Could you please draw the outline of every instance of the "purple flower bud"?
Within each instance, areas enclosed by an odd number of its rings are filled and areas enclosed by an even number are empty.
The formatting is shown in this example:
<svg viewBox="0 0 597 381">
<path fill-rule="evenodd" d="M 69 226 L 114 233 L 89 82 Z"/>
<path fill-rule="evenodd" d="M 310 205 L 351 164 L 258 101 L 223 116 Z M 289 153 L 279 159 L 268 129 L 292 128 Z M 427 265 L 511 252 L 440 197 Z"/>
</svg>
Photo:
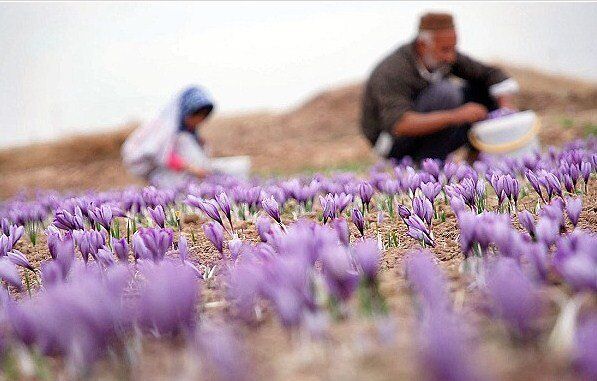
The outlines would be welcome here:
<svg viewBox="0 0 597 381">
<path fill-rule="evenodd" d="M 320 201 L 323 211 L 323 221 L 325 224 L 328 219 L 332 219 L 335 217 L 335 213 L 336 209 L 333 196 L 332 195 L 328 193 L 325 197 L 321 196 L 319 196 Z"/>
<path fill-rule="evenodd" d="M 153 228 L 140 228 L 133 236 L 133 251 L 136 259 L 150 259 L 157 263 L 163 259 L 164 259 L 166 253 L 172 245 L 173 239 L 173 233 L 171 229 Z"/>
<path fill-rule="evenodd" d="M 13 286 L 20 291 L 22 288 L 22 284 L 20 276 L 16 267 L 14 263 L 9 259 L 5 257 L 0 258 L 0 280 L 4 281 L 8 284 Z"/>
<path fill-rule="evenodd" d="M 211 222 L 203 225 L 203 229 L 205 234 L 209 241 L 213 244 L 220 254 L 223 259 L 223 249 L 224 235 L 224 231 L 221 225 Z"/>
<path fill-rule="evenodd" d="M 70 231 L 84 228 L 82 215 L 80 207 L 76 207 L 74 215 L 65 210 L 61 210 L 55 213 L 55 217 L 53 223 L 57 228 L 64 230 Z"/>
<path fill-rule="evenodd" d="M 350 241 L 350 233 L 348 223 L 345 218 L 338 218 L 333 220 L 332 221 L 332 226 L 336 232 L 339 240 L 344 246 L 348 246 Z"/>
<path fill-rule="evenodd" d="M 77 244 L 85 262 L 87 262 L 90 255 L 95 259 L 97 252 L 105 243 L 105 236 L 101 233 L 97 231 L 93 230 L 78 230 L 73 232 L 73 236 Z"/>
<path fill-rule="evenodd" d="M 430 226 L 432 221 L 433 215 L 433 208 L 432 203 L 425 197 L 421 197 L 417 196 L 413 198 L 413 212 L 423 220 Z"/>
<path fill-rule="evenodd" d="M 109 267 L 115 264 L 115 262 L 111 252 L 108 247 L 104 246 L 98 250 L 95 257 L 98 263 L 105 268 L 105 267 Z"/>
<path fill-rule="evenodd" d="M 357 208 L 356 207 L 352 209 L 351 217 L 352 221 L 360 232 L 361 236 L 364 236 L 364 218 L 361 211 Z"/>
<path fill-rule="evenodd" d="M 407 234 L 413 238 L 423 242 L 426 244 L 433 246 L 435 245 L 428 227 L 420 217 L 415 214 L 413 214 L 404 220 L 408 228 Z"/>
<path fill-rule="evenodd" d="M 272 233 L 270 219 L 266 217 L 262 216 L 259 216 L 256 221 L 255 223 L 258 234 L 262 242 L 267 242 L 271 236 Z"/>
<path fill-rule="evenodd" d="M 349 194 L 341 193 L 340 194 L 336 194 L 334 195 L 334 199 L 335 215 L 340 215 L 348 205 L 349 204 L 353 201 L 353 196 Z"/>
<path fill-rule="evenodd" d="M 560 196 L 561 198 L 562 194 L 562 189 L 561 191 L 562 186 L 560 181 L 559 180 L 553 173 L 549 172 L 545 174 L 549 186 L 548 193 L 549 194 L 554 194 L 554 193 Z"/>
<path fill-rule="evenodd" d="M 506 322 L 514 334 L 520 337 L 524 337 L 530 333 L 533 327 L 535 320 L 540 316 L 541 310 L 541 301 L 539 296 L 532 283 L 525 276 L 516 262 L 508 258 L 499 258 L 487 276 L 487 292 L 493 306 L 495 314 Z"/>
<path fill-rule="evenodd" d="M 352 266 L 349 255 L 344 247 L 328 245 L 322 251 L 322 268 L 325 281 L 331 295 L 339 300 L 344 301 L 348 300 L 352 294 L 356 289 L 358 285 L 358 274 Z"/>
<path fill-rule="evenodd" d="M 590 178 L 591 172 L 591 164 L 588 162 L 582 162 L 580 166 L 580 170 L 585 184 L 588 184 Z"/>
<path fill-rule="evenodd" d="M 223 223 L 220 216 L 217 206 L 213 200 L 206 200 L 196 197 L 190 194 L 187 198 L 186 203 L 191 206 L 199 208 L 203 213 L 216 222 L 218 222 L 223 228 Z"/>
<path fill-rule="evenodd" d="M 374 193 L 374 190 L 371 184 L 367 182 L 361 182 L 358 186 L 359 197 L 360 197 L 364 205 L 368 206 L 371 200 Z"/>
<path fill-rule="evenodd" d="M 449 202 L 450 200 L 450 205 L 452 209 L 457 217 L 461 213 L 465 211 L 466 211 L 466 205 L 462 197 L 458 196 L 454 196 L 450 197 Z"/>
<path fill-rule="evenodd" d="M 407 219 L 411 214 L 410 210 L 406 207 L 404 205 L 398 204 L 397 209 L 398 207 L 398 213 L 402 219 Z"/>
<path fill-rule="evenodd" d="M 159 227 L 164 228 L 165 226 L 165 220 L 166 218 L 164 210 L 162 206 L 163 205 L 158 205 L 153 209 L 149 207 L 147 209 L 148 213 L 149 211 L 150 216 L 152 219 Z"/>
<path fill-rule="evenodd" d="M 24 233 L 24 226 L 11 225 L 7 227 L 6 232 L 3 233 L 7 236 L 8 236 L 10 243 L 9 242 L 10 247 L 14 247 L 14 246 L 23 235 Z"/>
<path fill-rule="evenodd" d="M 423 194 L 433 203 L 434 201 L 441 191 L 442 187 L 442 184 L 438 182 L 427 182 L 425 183 L 421 183 L 421 184 L 420 188 Z"/>
<path fill-rule="evenodd" d="M 548 247 L 552 245 L 556 240 L 559 234 L 559 224 L 552 219 L 547 217 L 542 217 L 538 222 L 535 227 L 537 240 L 543 243 Z"/>
<path fill-rule="evenodd" d="M 18 266 L 20 266 L 31 271 L 35 271 L 33 267 L 27 259 L 24 254 L 17 250 L 13 250 L 13 251 L 8 253 L 8 259 L 13 263 Z"/>
<path fill-rule="evenodd" d="M 75 254 L 74 241 L 71 232 L 66 232 L 62 238 L 58 232 L 48 231 L 47 241 L 51 257 L 58 263 L 61 269 L 63 276 L 66 276 L 70 270 L 71 266 L 75 259 Z"/>
<path fill-rule="evenodd" d="M 264 198 L 261 202 L 262 207 L 274 220 L 280 224 L 282 223 L 280 215 L 279 206 L 276 200 L 275 200 L 273 196 L 271 196 L 267 198 Z"/>
<path fill-rule="evenodd" d="M 217 203 L 225 215 L 228 220 L 231 221 L 231 204 L 227 194 L 224 192 L 222 192 L 217 195 L 216 195 L 215 199 Z"/>
<path fill-rule="evenodd" d="M 576 227 L 578 223 L 582 209 L 582 198 L 574 198 L 566 197 L 566 203 L 565 208 L 568 216 L 572 224 Z"/>
<path fill-rule="evenodd" d="M 421 304 L 429 310 L 448 309 L 450 301 L 447 293 L 447 289 L 445 277 L 443 273 L 435 263 L 433 254 L 427 250 L 413 250 L 408 255 L 405 261 L 405 268 L 406 276 L 411 286 L 420 298 Z"/>
<path fill-rule="evenodd" d="M 533 188 L 543 201 L 545 201 L 542 194 L 540 184 L 538 179 L 535 173 L 530 170 L 527 170 L 525 174 L 526 177 Z"/>
<path fill-rule="evenodd" d="M 128 262 L 128 257 L 129 247 L 125 238 L 119 239 L 112 237 L 111 240 L 111 244 L 114 251 L 119 260 L 124 262 Z"/>
<path fill-rule="evenodd" d="M 439 179 L 440 171 L 440 163 L 438 160 L 430 159 L 429 158 L 423 160 L 421 165 L 423 170 L 434 177 L 436 180 Z"/>
<path fill-rule="evenodd" d="M 572 178 L 567 174 L 566 173 L 563 177 L 563 181 L 565 189 L 570 193 L 574 193 L 575 191 L 575 187 Z"/>
<path fill-rule="evenodd" d="M 535 229 L 535 223 L 534 218 L 532 214 L 526 210 L 521 210 L 523 211 L 518 212 L 518 220 L 521 225 L 531 236 L 531 237 L 535 237 L 536 232 Z"/>
<path fill-rule="evenodd" d="M 45 261 L 40 264 L 41 270 L 41 279 L 43 285 L 46 289 L 61 282 L 65 279 L 65 274 L 59 263 L 55 261 Z"/>
<path fill-rule="evenodd" d="M 110 226 L 113 219 L 114 219 L 114 215 L 111 207 L 107 204 L 103 204 L 99 207 L 92 207 L 88 208 L 88 215 L 91 220 L 105 228 L 106 230 L 110 230 Z"/>
<path fill-rule="evenodd" d="M 194 327 L 196 320 L 196 306 L 199 296 L 199 285 L 195 274 L 190 268 L 172 263 L 165 260 L 158 265 L 149 266 L 142 271 L 146 281 L 139 288 L 139 323 L 142 329 L 161 334 L 174 334 L 180 332 L 189 332 Z"/>
<path fill-rule="evenodd" d="M 375 279 L 379 270 L 381 259 L 381 254 L 376 241 L 371 239 L 366 239 L 358 242 L 354 245 L 353 250 L 354 258 L 357 265 L 363 273 L 366 279 L 373 280 Z"/>
</svg>

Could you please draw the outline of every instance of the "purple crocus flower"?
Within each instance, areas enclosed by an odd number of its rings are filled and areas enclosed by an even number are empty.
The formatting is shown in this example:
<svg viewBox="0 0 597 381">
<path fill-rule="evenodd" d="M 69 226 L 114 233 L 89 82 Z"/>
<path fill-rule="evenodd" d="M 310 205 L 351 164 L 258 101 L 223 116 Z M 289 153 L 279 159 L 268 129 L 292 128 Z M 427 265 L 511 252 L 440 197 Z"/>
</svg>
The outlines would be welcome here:
<svg viewBox="0 0 597 381">
<path fill-rule="evenodd" d="M 139 288 L 138 321 L 141 328 L 149 332 L 153 332 L 161 335 L 188 332 L 195 326 L 196 320 L 195 307 L 199 299 L 199 285 L 194 272 L 186 266 L 180 266 L 168 261 L 163 261 L 159 264 L 148 266 L 142 270 L 145 280 Z"/>
<path fill-rule="evenodd" d="M 8 252 L 13 249 L 12 248 L 11 241 L 9 237 L 4 234 L 0 235 L 0 257 L 5 256 L 6 256 Z"/>
<path fill-rule="evenodd" d="M 108 247 L 104 246 L 98 250 L 95 257 L 98 263 L 105 268 L 114 265 L 115 263 L 112 253 L 112 252 Z"/>
<path fill-rule="evenodd" d="M 114 218 L 113 210 L 108 204 L 103 204 L 99 207 L 92 207 L 88 208 L 88 215 L 91 221 L 95 222 L 103 227 L 107 230 L 110 230 L 111 223 Z"/>
<path fill-rule="evenodd" d="M 66 232 L 62 237 L 58 231 L 48 230 L 47 241 L 50 254 L 53 260 L 59 264 L 62 272 L 62 276 L 66 276 L 69 272 L 72 265 L 75 259 L 75 254 L 74 241 L 71 232 Z"/>
<path fill-rule="evenodd" d="M 538 241 L 543 243 L 548 247 L 552 245 L 556 240 L 559 234 L 559 226 L 558 222 L 547 216 L 543 216 L 545 217 L 540 218 L 535 227 L 536 237 Z"/>
<path fill-rule="evenodd" d="M 529 170 L 527 170 L 525 174 L 526 177 L 529 182 L 533 188 L 543 201 L 545 202 L 543 195 L 541 190 L 540 183 L 537 176 L 533 171 Z"/>
<path fill-rule="evenodd" d="M 411 286 L 419 298 L 423 307 L 427 308 L 427 312 L 442 310 L 448 310 L 450 301 L 447 292 L 447 285 L 445 277 L 443 273 L 435 262 L 433 254 L 427 250 L 413 250 L 407 256 L 405 262 L 405 268 L 406 276 Z"/>
<path fill-rule="evenodd" d="M 428 245 L 435 246 L 435 243 L 432 236 L 431 232 L 428 227 L 425 223 L 420 217 L 415 214 L 413 214 L 404 220 L 408 228 L 407 234 L 411 237 L 424 243 Z"/>
<path fill-rule="evenodd" d="M 263 208 L 274 220 L 280 224 L 282 224 L 281 220 L 279 207 L 278 202 L 273 198 L 275 197 L 271 196 L 267 198 L 264 198 L 261 202 L 261 204 Z"/>
<path fill-rule="evenodd" d="M 428 226 L 431 226 L 433 215 L 433 206 L 431 202 L 425 197 L 415 196 L 412 201 L 413 205 L 413 212 L 423 220 L 427 223 Z"/>
<path fill-rule="evenodd" d="M 349 254 L 344 247 L 328 245 L 322 252 L 322 265 L 323 275 L 330 295 L 339 300 L 344 301 L 348 300 L 357 287 L 359 277 L 351 262 Z"/>
<path fill-rule="evenodd" d="M 403 219 L 403 220 L 409 218 L 411 214 L 410 210 L 408 208 L 401 204 L 398 204 L 397 207 L 399 216 Z"/>
<path fill-rule="evenodd" d="M 14 286 L 19 292 L 22 288 L 21 278 L 15 265 L 10 259 L 6 257 L 2 257 L 0 260 L 0 280 L 4 280 L 8 284 Z"/>
<path fill-rule="evenodd" d="M 262 242 L 267 242 L 271 236 L 272 232 L 271 227 L 271 223 L 269 218 L 263 216 L 259 216 L 256 221 L 255 224 L 258 234 Z"/>
<path fill-rule="evenodd" d="M 20 266 L 31 271 L 34 271 L 34 269 L 24 254 L 17 250 L 12 250 L 14 251 L 9 252 L 7 256 L 9 260 L 13 263 L 18 266 Z"/>
<path fill-rule="evenodd" d="M 466 204 L 464 200 L 461 196 L 455 195 L 449 198 L 450 205 L 456 216 L 459 216 L 462 212 L 466 211 Z"/>
<path fill-rule="evenodd" d="M 580 165 L 580 170 L 586 187 L 589 181 L 591 173 L 591 163 L 587 162 L 582 162 Z"/>
<path fill-rule="evenodd" d="M 133 236 L 133 250 L 136 258 L 145 259 L 151 259 L 155 262 L 158 262 L 164 259 L 166 253 L 172 245 L 173 239 L 173 233 L 171 229 L 151 228 L 140 228 Z"/>
<path fill-rule="evenodd" d="M 219 223 L 223 228 L 223 223 L 220 216 L 216 203 L 212 200 L 205 200 L 194 196 L 190 194 L 187 198 L 186 203 L 191 206 L 199 208 L 201 211 L 214 221 Z"/>
<path fill-rule="evenodd" d="M 365 239 L 356 243 L 353 249 L 353 254 L 355 262 L 367 280 L 371 281 L 375 280 L 380 267 L 381 255 L 377 242 L 371 239 Z"/>
<path fill-rule="evenodd" d="M 125 238 L 119 239 L 112 237 L 111 240 L 111 244 L 114 252 L 119 260 L 123 262 L 128 262 L 128 258 L 129 246 Z"/>
<path fill-rule="evenodd" d="M 521 210 L 523 211 L 518 212 L 518 220 L 521 226 L 529 233 L 531 237 L 535 237 L 536 233 L 535 227 L 535 223 L 534 218 L 532 214 L 526 210 Z"/>
<path fill-rule="evenodd" d="M 487 276 L 487 292 L 493 306 L 494 312 L 497 316 L 504 320 L 515 335 L 519 337 L 524 337 L 530 334 L 536 319 L 540 316 L 541 310 L 541 300 L 537 292 L 532 283 L 523 273 L 518 264 L 514 261 L 508 258 L 499 258 L 493 265 Z"/>
<path fill-rule="evenodd" d="M 76 207 L 74 215 L 65 210 L 60 210 L 55 213 L 55 217 L 53 221 L 54 226 L 60 229 L 69 231 L 76 230 L 84 228 L 83 222 L 83 218 L 81 210 L 79 207 Z"/>
<path fill-rule="evenodd" d="M 365 225 L 364 218 L 362 212 L 356 207 L 352 209 L 351 216 L 352 221 L 360 232 L 361 236 L 364 236 L 364 231 Z"/>
<path fill-rule="evenodd" d="M 337 218 L 333 220 L 331 224 L 334 229 L 338 235 L 339 240 L 344 246 L 348 246 L 350 242 L 350 233 L 348 223 L 345 218 Z"/>
<path fill-rule="evenodd" d="M 573 289 L 578 290 L 597 290 L 597 273 L 594 268 L 597 268 L 597 255 L 595 249 L 597 246 L 597 237 L 592 233 L 577 229 L 569 235 L 559 237 L 557 241 L 555 254 L 553 260 L 553 265 L 556 270 Z"/>
<path fill-rule="evenodd" d="M 421 165 L 423 170 L 434 177 L 436 180 L 439 179 L 440 171 L 440 163 L 438 160 L 427 158 L 422 161 Z"/>
<path fill-rule="evenodd" d="M 582 209 L 582 198 L 575 198 L 567 197 L 566 202 L 565 209 L 570 220 L 572 224 L 576 227 L 578 223 Z"/>
<path fill-rule="evenodd" d="M 420 188 L 425 197 L 431 201 L 432 204 L 441 191 L 443 185 L 439 182 L 427 182 L 425 183 L 421 183 Z"/>
<path fill-rule="evenodd" d="M 353 196 L 350 194 L 340 193 L 334 195 L 334 199 L 335 215 L 339 216 L 353 200 Z"/>
<path fill-rule="evenodd" d="M 94 260 L 98 250 L 106 243 L 104 234 L 98 231 L 92 230 L 78 230 L 73 232 L 74 239 L 77 244 L 85 262 L 88 262 L 89 256 L 93 256 Z"/>
<path fill-rule="evenodd" d="M 320 202 L 323 210 L 322 215 L 324 224 L 325 223 L 326 223 L 328 219 L 333 219 L 335 216 L 336 209 L 334 199 L 332 195 L 333 194 L 328 193 L 325 197 L 323 196 L 319 196 Z"/>
<path fill-rule="evenodd" d="M 209 241 L 213 244 L 220 254 L 223 259 L 223 249 L 224 235 L 224 231 L 221 225 L 211 222 L 203 225 L 203 229 L 206 236 Z"/>
<path fill-rule="evenodd" d="M 369 207 L 370 202 L 373 196 L 374 192 L 373 186 L 370 183 L 366 182 L 361 182 L 358 186 L 359 197 L 360 197 L 365 207 L 368 209 Z"/>
<path fill-rule="evenodd" d="M 232 224 L 231 209 L 231 204 L 227 194 L 224 192 L 222 192 L 215 196 L 215 199 L 220 208 L 223 212 L 230 223 L 231 224 Z"/>
<path fill-rule="evenodd" d="M 3 229 L 3 234 L 9 238 L 9 244 L 11 248 L 14 247 L 14 246 L 23 235 L 24 233 L 24 226 L 10 225 Z"/>
<path fill-rule="evenodd" d="M 147 210 L 150 215 L 152 219 L 159 227 L 164 228 L 165 226 L 165 222 L 166 216 L 163 208 L 162 205 L 158 205 L 153 209 L 149 207 L 148 206 Z"/>
</svg>

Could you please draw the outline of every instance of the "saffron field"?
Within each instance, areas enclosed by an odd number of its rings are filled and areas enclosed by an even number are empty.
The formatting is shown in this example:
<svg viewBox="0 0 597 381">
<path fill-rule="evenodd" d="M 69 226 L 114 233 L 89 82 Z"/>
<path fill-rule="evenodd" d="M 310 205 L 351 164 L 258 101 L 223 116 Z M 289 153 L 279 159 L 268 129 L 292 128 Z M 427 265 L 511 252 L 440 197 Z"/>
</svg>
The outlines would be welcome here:
<svg viewBox="0 0 597 381">
<path fill-rule="evenodd" d="M 18 195 L 0 203 L 0 351 L 2 379 L 192 379 L 220 380 L 285 379 L 452 380 L 597 379 L 597 189 L 597 139 L 591 137 L 519 159 L 483 158 L 472 164 L 426 160 L 422 162 L 378 163 L 364 173 L 345 172 L 285 178 L 261 178 L 244 181 L 220 175 L 173 189 L 138 187 L 101 192 L 60 193 L 49 191 Z"/>
</svg>

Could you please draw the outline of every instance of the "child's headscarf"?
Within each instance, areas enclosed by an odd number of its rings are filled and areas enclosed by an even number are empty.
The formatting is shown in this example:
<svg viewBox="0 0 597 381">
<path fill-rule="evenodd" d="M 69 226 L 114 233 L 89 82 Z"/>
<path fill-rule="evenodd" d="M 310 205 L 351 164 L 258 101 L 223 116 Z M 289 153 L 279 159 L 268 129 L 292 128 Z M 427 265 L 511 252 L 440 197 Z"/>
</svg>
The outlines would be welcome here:
<svg viewBox="0 0 597 381">
<path fill-rule="evenodd" d="M 208 115 L 213 110 L 214 106 L 212 101 L 206 92 L 199 87 L 193 86 L 195 87 L 190 87 L 183 91 L 180 96 L 179 117 L 179 130 L 185 130 L 186 128 L 184 122 L 185 118 L 201 110 L 208 110 Z"/>
</svg>

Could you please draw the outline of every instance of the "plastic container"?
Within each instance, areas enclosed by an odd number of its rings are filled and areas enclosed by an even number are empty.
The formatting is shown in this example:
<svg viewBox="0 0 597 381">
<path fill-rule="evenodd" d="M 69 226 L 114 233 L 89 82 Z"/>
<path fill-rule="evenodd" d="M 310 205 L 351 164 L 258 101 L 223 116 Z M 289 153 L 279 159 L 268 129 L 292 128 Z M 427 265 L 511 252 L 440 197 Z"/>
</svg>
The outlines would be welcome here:
<svg viewBox="0 0 597 381">
<path fill-rule="evenodd" d="M 244 179 L 247 179 L 249 176 L 251 168 L 251 158 L 248 156 L 234 156 L 230 157 L 222 157 L 212 158 L 210 161 L 210 165 L 213 170 L 219 172 L 229 175 Z"/>
<path fill-rule="evenodd" d="M 519 157 L 538 151 L 541 147 L 538 138 L 538 133 L 540 129 L 540 121 L 536 114 L 532 111 L 528 110 L 507 115 L 474 123 L 469 133 L 469 140 L 473 146 L 482 152 L 492 155 L 500 156 Z"/>
</svg>

